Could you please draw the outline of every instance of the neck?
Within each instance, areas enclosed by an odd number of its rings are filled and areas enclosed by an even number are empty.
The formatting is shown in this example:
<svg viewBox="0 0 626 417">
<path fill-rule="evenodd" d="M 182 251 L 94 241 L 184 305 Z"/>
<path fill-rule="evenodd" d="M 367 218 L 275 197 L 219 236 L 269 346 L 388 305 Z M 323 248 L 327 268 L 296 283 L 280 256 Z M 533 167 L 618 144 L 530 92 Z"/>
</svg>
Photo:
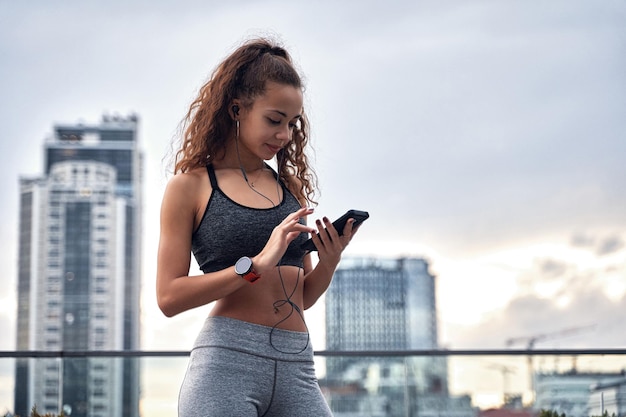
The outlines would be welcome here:
<svg viewBox="0 0 626 417">
<path fill-rule="evenodd" d="M 248 152 L 240 145 L 238 150 L 237 150 L 233 141 L 231 141 L 222 158 L 216 159 L 212 162 L 216 167 L 230 169 L 235 169 L 239 170 L 242 169 L 248 173 L 251 173 L 262 169 L 265 167 L 264 160 Z"/>
<path fill-rule="evenodd" d="M 261 160 L 252 162 L 248 161 L 244 162 L 243 159 L 240 164 L 238 160 L 231 161 L 225 158 L 219 160 L 215 159 L 212 163 L 216 168 L 224 169 L 243 170 L 247 173 L 252 173 L 256 172 L 265 168 L 265 163 Z"/>
</svg>

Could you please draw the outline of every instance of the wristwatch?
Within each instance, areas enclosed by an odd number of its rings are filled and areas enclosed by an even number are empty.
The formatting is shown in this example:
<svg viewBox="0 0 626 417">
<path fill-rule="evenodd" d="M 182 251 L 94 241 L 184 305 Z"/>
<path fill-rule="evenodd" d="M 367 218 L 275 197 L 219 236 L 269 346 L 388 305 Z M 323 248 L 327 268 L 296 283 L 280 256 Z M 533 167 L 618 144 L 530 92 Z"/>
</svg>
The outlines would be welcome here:
<svg viewBox="0 0 626 417">
<path fill-rule="evenodd" d="M 254 271 L 252 262 L 251 258 L 246 256 L 239 258 L 235 265 L 235 272 L 239 275 L 244 279 L 251 283 L 255 282 L 255 281 L 261 277 Z"/>
</svg>

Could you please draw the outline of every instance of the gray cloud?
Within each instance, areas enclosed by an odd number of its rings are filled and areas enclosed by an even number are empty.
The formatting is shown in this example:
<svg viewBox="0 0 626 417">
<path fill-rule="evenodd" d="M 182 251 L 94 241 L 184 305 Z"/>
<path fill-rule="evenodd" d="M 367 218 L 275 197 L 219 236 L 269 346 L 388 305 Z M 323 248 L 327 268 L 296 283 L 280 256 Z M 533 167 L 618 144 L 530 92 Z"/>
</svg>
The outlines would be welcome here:
<svg viewBox="0 0 626 417">
<path fill-rule="evenodd" d="M 620 236 L 615 235 L 604 238 L 598 245 L 596 253 L 599 255 L 605 255 L 613 253 L 623 248 L 624 246 L 624 241 Z"/>
<path fill-rule="evenodd" d="M 600 289 L 593 288 L 575 295 L 567 307 L 562 308 L 557 306 L 554 299 L 541 298 L 533 295 L 528 295 L 515 298 L 502 310 L 493 312 L 486 317 L 479 326 L 468 328 L 453 326 L 448 330 L 451 335 L 451 345 L 456 348 L 505 348 L 507 339 L 542 336 L 534 347 L 539 349 L 560 348 L 623 348 L 626 344 L 626 335 L 623 331 L 623 318 L 626 311 L 626 297 L 622 297 L 620 301 L 611 301 Z M 511 348 L 521 349 L 526 348 L 526 341 L 520 340 Z"/>
<path fill-rule="evenodd" d="M 485 313 L 478 324 L 466 327 L 447 322 L 443 326 L 448 339 L 455 348 L 502 348 L 508 339 L 515 338 L 514 348 L 524 348 L 531 338 L 538 337 L 535 348 L 620 348 L 626 346 L 626 335 L 623 331 L 623 318 L 626 313 L 626 293 L 622 282 L 626 273 L 625 252 L 618 242 L 622 241 L 621 236 L 598 234 L 575 234 L 570 242 L 573 247 L 588 250 L 588 254 L 579 259 L 580 254 L 570 256 L 560 253 L 557 259 L 547 247 L 545 255 L 537 256 L 529 266 L 513 270 L 519 290 L 505 305 Z M 611 258 L 605 258 L 605 252 L 598 249 L 604 246 L 610 247 Z"/>
<path fill-rule="evenodd" d="M 542 277 L 553 278 L 557 278 L 561 276 L 568 270 L 568 266 L 566 263 L 558 261 L 551 259 L 546 259 L 541 261 L 540 260 L 538 266 L 541 273 Z"/>
<path fill-rule="evenodd" d="M 575 247 L 586 248 L 592 247 L 595 243 L 595 238 L 592 236 L 588 234 L 581 233 L 577 233 L 572 236 L 571 241 L 571 245 Z"/>
<path fill-rule="evenodd" d="M 625 244 L 624 239 L 620 234 L 601 235 L 597 235 L 578 233 L 572 236 L 571 241 L 571 245 L 574 247 L 586 248 L 594 251 L 598 255 L 608 255 L 616 252 L 622 249 Z"/>
</svg>

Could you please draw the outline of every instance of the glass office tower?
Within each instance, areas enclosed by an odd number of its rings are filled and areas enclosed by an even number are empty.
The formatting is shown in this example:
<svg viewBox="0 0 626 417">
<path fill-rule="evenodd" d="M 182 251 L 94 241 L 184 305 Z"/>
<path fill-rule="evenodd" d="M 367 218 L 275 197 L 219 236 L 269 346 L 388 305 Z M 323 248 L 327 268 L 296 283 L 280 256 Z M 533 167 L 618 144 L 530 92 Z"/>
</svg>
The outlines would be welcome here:
<svg viewBox="0 0 626 417">
<path fill-rule="evenodd" d="M 326 320 L 326 346 L 329 351 L 371 351 L 394 352 L 438 349 L 437 314 L 435 292 L 435 277 L 431 274 L 427 260 L 416 258 L 382 259 L 365 258 L 349 258 L 342 261 L 325 296 Z M 335 415 L 340 417 L 364 414 L 389 417 L 396 416 L 426 416 L 434 410 L 452 416 L 463 416 L 470 408 L 468 398 L 453 401 L 448 394 L 447 361 L 441 357 L 378 357 L 349 356 L 341 358 L 329 357 L 326 362 L 327 373 L 323 386 Z M 346 386 L 350 386 L 351 393 L 346 395 Z"/>
<path fill-rule="evenodd" d="M 45 175 L 40 178 L 20 178 L 20 222 L 19 226 L 17 350 L 69 351 L 139 350 L 140 263 L 141 249 L 142 156 L 137 145 L 138 116 L 132 115 L 126 118 L 103 118 L 99 125 L 55 125 L 53 137 L 45 142 Z M 73 417 L 139 416 L 139 372 L 137 359 L 132 358 L 95 358 L 44 359 L 19 359 L 16 364 L 15 413 L 26 417 L 35 404 L 40 412 L 58 413 L 61 409 Z"/>
<path fill-rule="evenodd" d="M 428 270 L 428 263 L 422 259 L 363 259 L 352 258 L 341 262 L 326 295 L 326 330 L 328 350 L 399 350 L 436 349 L 438 345 L 435 293 L 435 278 Z"/>
</svg>

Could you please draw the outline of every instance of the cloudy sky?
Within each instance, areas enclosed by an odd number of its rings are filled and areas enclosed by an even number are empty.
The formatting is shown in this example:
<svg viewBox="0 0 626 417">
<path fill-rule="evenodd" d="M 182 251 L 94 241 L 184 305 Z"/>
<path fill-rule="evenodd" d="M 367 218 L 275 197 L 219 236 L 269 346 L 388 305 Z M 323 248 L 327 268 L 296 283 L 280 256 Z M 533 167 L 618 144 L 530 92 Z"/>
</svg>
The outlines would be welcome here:
<svg viewBox="0 0 626 417">
<path fill-rule="evenodd" d="M 3 191 L 0 207 L 0 263 L 5 267 L 0 282 L 0 331 L 13 336 L 17 256 L 18 177 L 43 173 L 42 145 L 55 123 L 98 123 L 103 114 L 140 115 L 140 140 L 146 156 L 143 278 L 144 349 L 188 349 L 208 309 L 201 308 L 168 320 L 158 311 L 154 298 L 155 259 L 160 199 L 170 168 L 165 161 L 188 105 L 215 65 L 245 38 L 259 34 L 278 37 L 292 53 L 307 82 L 305 104 L 312 122 L 315 166 L 322 186 L 317 214 L 336 217 L 350 207 L 369 211 L 371 216 L 349 249 L 350 256 L 426 256 L 437 279 L 441 344 L 450 348 L 502 348 L 509 337 L 548 334 L 536 347 L 625 347 L 622 319 L 626 313 L 626 141 L 626 2 L 620 0 L 390 1 L 179 1 L 93 2 L 0 0 L 0 183 Z M 315 348 L 324 348 L 321 304 L 309 311 Z M 14 349 L 14 336 L 0 338 L 0 349 Z M 563 337 L 563 329 L 582 328 Z"/>
</svg>

